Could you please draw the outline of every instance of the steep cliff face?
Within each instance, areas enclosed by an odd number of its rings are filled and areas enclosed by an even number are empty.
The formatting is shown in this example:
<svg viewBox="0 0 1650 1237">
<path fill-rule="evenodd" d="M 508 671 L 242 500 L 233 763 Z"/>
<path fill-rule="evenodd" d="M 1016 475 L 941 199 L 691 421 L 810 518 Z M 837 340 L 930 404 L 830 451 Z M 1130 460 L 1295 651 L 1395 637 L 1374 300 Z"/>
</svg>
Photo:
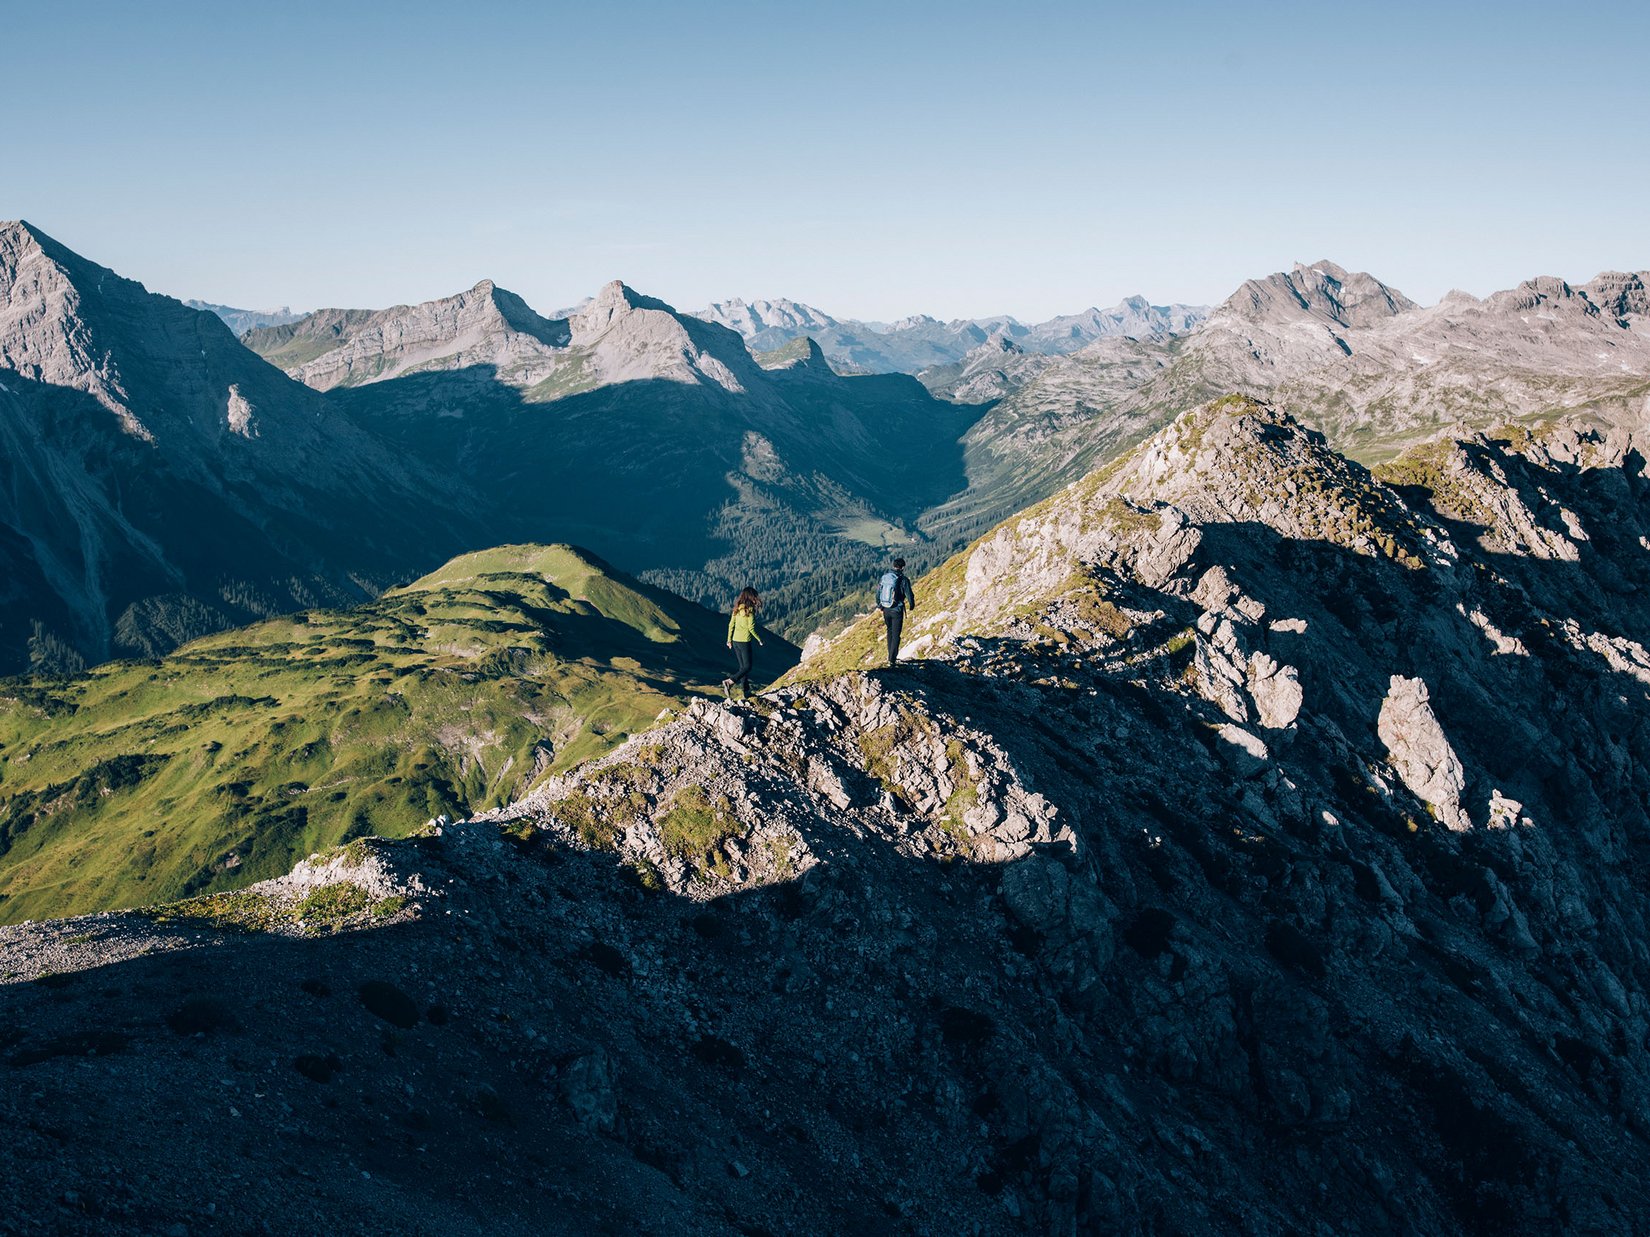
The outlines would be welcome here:
<svg viewBox="0 0 1650 1237">
<path fill-rule="evenodd" d="M 104 971 L 147 989 L 103 1010 L 110 1056 L 69 1064 L 96 995 L 85 979 L 19 987 L 13 1060 L 76 1110 L 144 1052 L 192 1101 L 217 1094 L 228 1058 L 251 1062 L 236 1090 L 333 1152 L 313 1171 L 319 1197 L 379 1218 L 452 1205 L 448 1175 L 486 1158 L 509 1167 L 469 1187 L 487 1228 L 524 1231 L 548 1209 L 569 1228 L 652 1219 L 659 1231 L 1179 1232 L 1629 1231 L 1650 1204 L 1640 1172 L 1650 1135 L 1650 952 L 1646 948 L 1650 711 L 1650 481 L 1634 434 L 1579 422 L 1437 444 L 1374 476 L 1283 412 L 1235 398 L 1187 414 L 1122 461 L 1009 522 L 920 582 L 903 669 L 868 669 L 880 625 L 870 620 L 804 664 L 800 679 L 747 705 L 700 704 L 500 811 L 379 852 L 359 880 L 327 859 L 236 904 L 182 904 L 158 926 L 109 917 L 0 931 L 0 957 L 16 979 L 162 950 Z M 244 1171 L 214 1125 L 184 1135 L 116 1091 L 117 1131 L 72 1130 L 155 1170 L 192 1155 L 218 1173 Z M 184 988 L 229 1007 L 201 1045 L 158 1029 Z M 57 1158 L 6 1188 L 95 1196 L 89 1174 Z M 337 884 L 341 926 L 392 925 L 317 943 L 313 889 Z M 274 929 L 266 944 L 215 936 L 198 925 L 216 916 Z M 392 1055 L 360 1040 L 373 1018 L 401 1017 Z M 407 1120 L 443 1152 L 437 1173 L 395 1131 Z M 382 1196 L 356 1191 L 366 1146 Z M 13 1156 L 45 1152 L 20 1119 Z"/>
<path fill-rule="evenodd" d="M 49 670 L 115 654 L 152 655 L 194 635 L 301 605 L 360 598 L 404 565 L 428 534 L 406 528 L 432 476 L 347 419 L 327 416 L 319 398 L 243 349 L 216 315 L 192 310 L 80 257 L 24 222 L 0 226 L 0 445 L 7 480 L 0 503 L 9 598 L 0 625 L 0 666 L 9 671 L 30 663 Z M 468 518 L 462 501 L 435 540 L 452 549 Z"/>
</svg>

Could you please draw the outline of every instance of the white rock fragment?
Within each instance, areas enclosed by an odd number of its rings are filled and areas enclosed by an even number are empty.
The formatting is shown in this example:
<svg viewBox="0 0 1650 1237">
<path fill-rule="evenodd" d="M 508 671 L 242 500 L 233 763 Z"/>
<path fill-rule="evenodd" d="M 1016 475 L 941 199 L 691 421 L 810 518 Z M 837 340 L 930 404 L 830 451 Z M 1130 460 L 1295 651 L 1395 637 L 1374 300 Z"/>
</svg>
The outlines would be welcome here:
<svg viewBox="0 0 1650 1237">
<path fill-rule="evenodd" d="M 1297 668 L 1281 665 L 1267 653 L 1257 652 L 1250 656 L 1248 667 L 1248 690 L 1254 702 L 1261 725 L 1269 729 L 1285 729 L 1295 724 L 1304 699 Z"/>
<path fill-rule="evenodd" d="M 1479 628 L 1491 643 L 1496 655 L 1511 655 L 1528 656 L 1528 649 L 1518 637 L 1509 636 L 1498 629 L 1481 610 L 1476 608 L 1467 613 L 1463 604 L 1457 604 L 1457 611 L 1465 615 L 1473 625 Z"/>
<path fill-rule="evenodd" d="M 225 418 L 228 426 L 232 432 L 249 439 L 259 437 L 255 417 L 255 408 L 243 396 L 237 384 L 233 384 L 228 388 Z"/>
<path fill-rule="evenodd" d="M 1454 832 L 1471 829 L 1471 821 L 1459 803 L 1465 784 L 1464 769 L 1430 706 L 1428 688 L 1422 679 L 1393 675 L 1378 718 L 1378 735 L 1387 749 L 1395 771 L 1409 790 L 1429 805 L 1439 820 Z"/>
<path fill-rule="evenodd" d="M 1488 826 L 1492 829 L 1503 829 L 1517 825 L 1524 804 L 1503 795 L 1499 789 L 1493 789 L 1489 804 Z"/>
</svg>

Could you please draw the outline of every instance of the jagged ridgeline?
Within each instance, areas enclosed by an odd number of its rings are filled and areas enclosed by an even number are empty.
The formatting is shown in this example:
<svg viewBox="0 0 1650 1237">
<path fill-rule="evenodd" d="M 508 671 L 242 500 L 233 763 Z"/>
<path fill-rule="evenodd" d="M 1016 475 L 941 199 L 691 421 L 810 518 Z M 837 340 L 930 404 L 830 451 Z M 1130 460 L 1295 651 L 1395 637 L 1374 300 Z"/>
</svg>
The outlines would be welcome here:
<svg viewBox="0 0 1650 1237">
<path fill-rule="evenodd" d="M 0 490 L 0 669 L 60 673 L 113 656 L 157 656 L 194 637 L 298 608 L 348 605 L 426 571 L 457 552 L 507 542 L 573 541 L 659 586 L 714 606 L 748 583 L 765 592 L 768 618 L 796 640 L 831 619 L 892 549 L 931 564 L 1007 517 L 1137 444 L 1185 408 L 1232 390 L 1272 395 L 1348 453 L 1371 464 L 1457 424 L 1475 428 L 1581 408 L 1630 425 L 1650 395 L 1649 299 L 1643 273 L 1606 273 L 1581 286 L 1542 277 L 1480 301 L 1460 293 L 1423 309 L 1377 279 L 1324 262 L 1248 282 L 1214 312 L 1137 301 L 1029 327 L 1004 317 L 962 322 L 843 323 L 793 303 L 723 304 L 695 317 L 613 281 L 582 306 L 547 318 L 489 280 L 442 300 L 378 310 L 327 309 L 232 336 L 240 310 L 196 311 L 86 260 L 26 223 L 0 224 L 0 448 L 11 482 Z M 841 373 L 832 363 L 922 372 Z"/>
<path fill-rule="evenodd" d="M 286 871 L 297 857 L 365 833 L 399 837 L 437 814 L 461 815 L 517 798 L 541 775 L 599 753 L 725 672 L 722 620 L 697 606 L 616 573 L 599 559 L 566 546 L 510 546 L 463 556 L 424 578 L 355 609 L 301 613 L 193 642 L 160 660 L 110 663 L 77 677 L 0 684 L 0 921 L 170 900 L 189 893 L 234 887 Z M 762 655 L 774 674 L 795 660 L 794 650 L 772 637 Z"/>
<path fill-rule="evenodd" d="M 1186 409 L 1233 391 L 1270 398 L 1325 435 L 1332 447 L 1370 466 L 1390 459 L 1419 442 L 1464 429 L 1482 429 L 1571 409 L 1630 426 L 1642 417 L 1650 391 L 1650 302 L 1645 273 L 1605 272 L 1583 285 L 1541 276 L 1481 300 L 1459 291 L 1424 309 L 1371 275 L 1321 261 L 1247 282 L 1190 330 L 1094 339 L 1067 356 L 1038 355 L 998 337 L 971 353 L 960 371 L 933 385 L 957 398 L 995 401 L 964 438 L 969 487 L 923 515 L 919 527 L 941 546 L 969 539 L 1139 442 Z"/>
<path fill-rule="evenodd" d="M 545 529 L 595 548 L 655 583 L 707 604 L 720 604 L 748 583 L 762 588 L 768 618 L 797 639 L 806 634 L 816 613 L 874 568 L 882 547 L 912 545 L 918 515 L 965 484 L 959 437 L 979 412 L 934 399 L 916 379 L 902 374 L 840 376 L 811 341 L 801 339 L 757 360 L 734 330 L 693 317 L 615 281 L 567 317 L 543 318 L 516 295 L 487 282 L 442 301 L 377 311 L 323 310 L 291 324 L 248 332 L 246 345 L 324 395 L 330 406 L 496 502 L 493 525 L 509 538 L 540 536 Z"/>
</svg>

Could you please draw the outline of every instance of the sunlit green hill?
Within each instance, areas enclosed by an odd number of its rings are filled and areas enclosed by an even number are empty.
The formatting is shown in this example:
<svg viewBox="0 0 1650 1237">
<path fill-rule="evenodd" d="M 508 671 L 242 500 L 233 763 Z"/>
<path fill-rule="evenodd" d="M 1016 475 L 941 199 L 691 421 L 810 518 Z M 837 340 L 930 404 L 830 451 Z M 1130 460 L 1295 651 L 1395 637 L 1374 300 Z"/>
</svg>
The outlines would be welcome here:
<svg viewBox="0 0 1650 1237">
<path fill-rule="evenodd" d="M 511 799 L 540 775 L 604 750 L 725 673 L 724 618 L 617 573 L 592 556 L 568 547 L 522 545 L 473 553 L 371 603 L 343 611 L 311 611 L 196 640 L 161 660 L 113 662 L 73 678 L 0 682 L 0 922 L 155 902 L 243 884 L 286 871 L 297 857 L 358 835 L 404 835 L 437 814 L 476 811 Z M 795 662 L 795 649 L 769 636 L 761 669 L 770 678 Z"/>
</svg>

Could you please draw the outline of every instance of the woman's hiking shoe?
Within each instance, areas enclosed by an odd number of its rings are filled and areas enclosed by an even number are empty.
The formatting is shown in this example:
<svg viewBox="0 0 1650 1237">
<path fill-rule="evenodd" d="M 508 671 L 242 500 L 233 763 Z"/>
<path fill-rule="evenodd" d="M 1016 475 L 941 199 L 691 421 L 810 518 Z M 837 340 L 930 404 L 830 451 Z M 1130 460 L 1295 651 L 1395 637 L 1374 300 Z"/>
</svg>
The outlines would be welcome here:
<svg viewBox="0 0 1650 1237">
<path fill-rule="evenodd" d="M 721 688 L 724 694 L 724 698 L 731 701 L 731 688 L 734 681 L 730 678 L 724 678 L 721 683 Z"/>
</svg>

